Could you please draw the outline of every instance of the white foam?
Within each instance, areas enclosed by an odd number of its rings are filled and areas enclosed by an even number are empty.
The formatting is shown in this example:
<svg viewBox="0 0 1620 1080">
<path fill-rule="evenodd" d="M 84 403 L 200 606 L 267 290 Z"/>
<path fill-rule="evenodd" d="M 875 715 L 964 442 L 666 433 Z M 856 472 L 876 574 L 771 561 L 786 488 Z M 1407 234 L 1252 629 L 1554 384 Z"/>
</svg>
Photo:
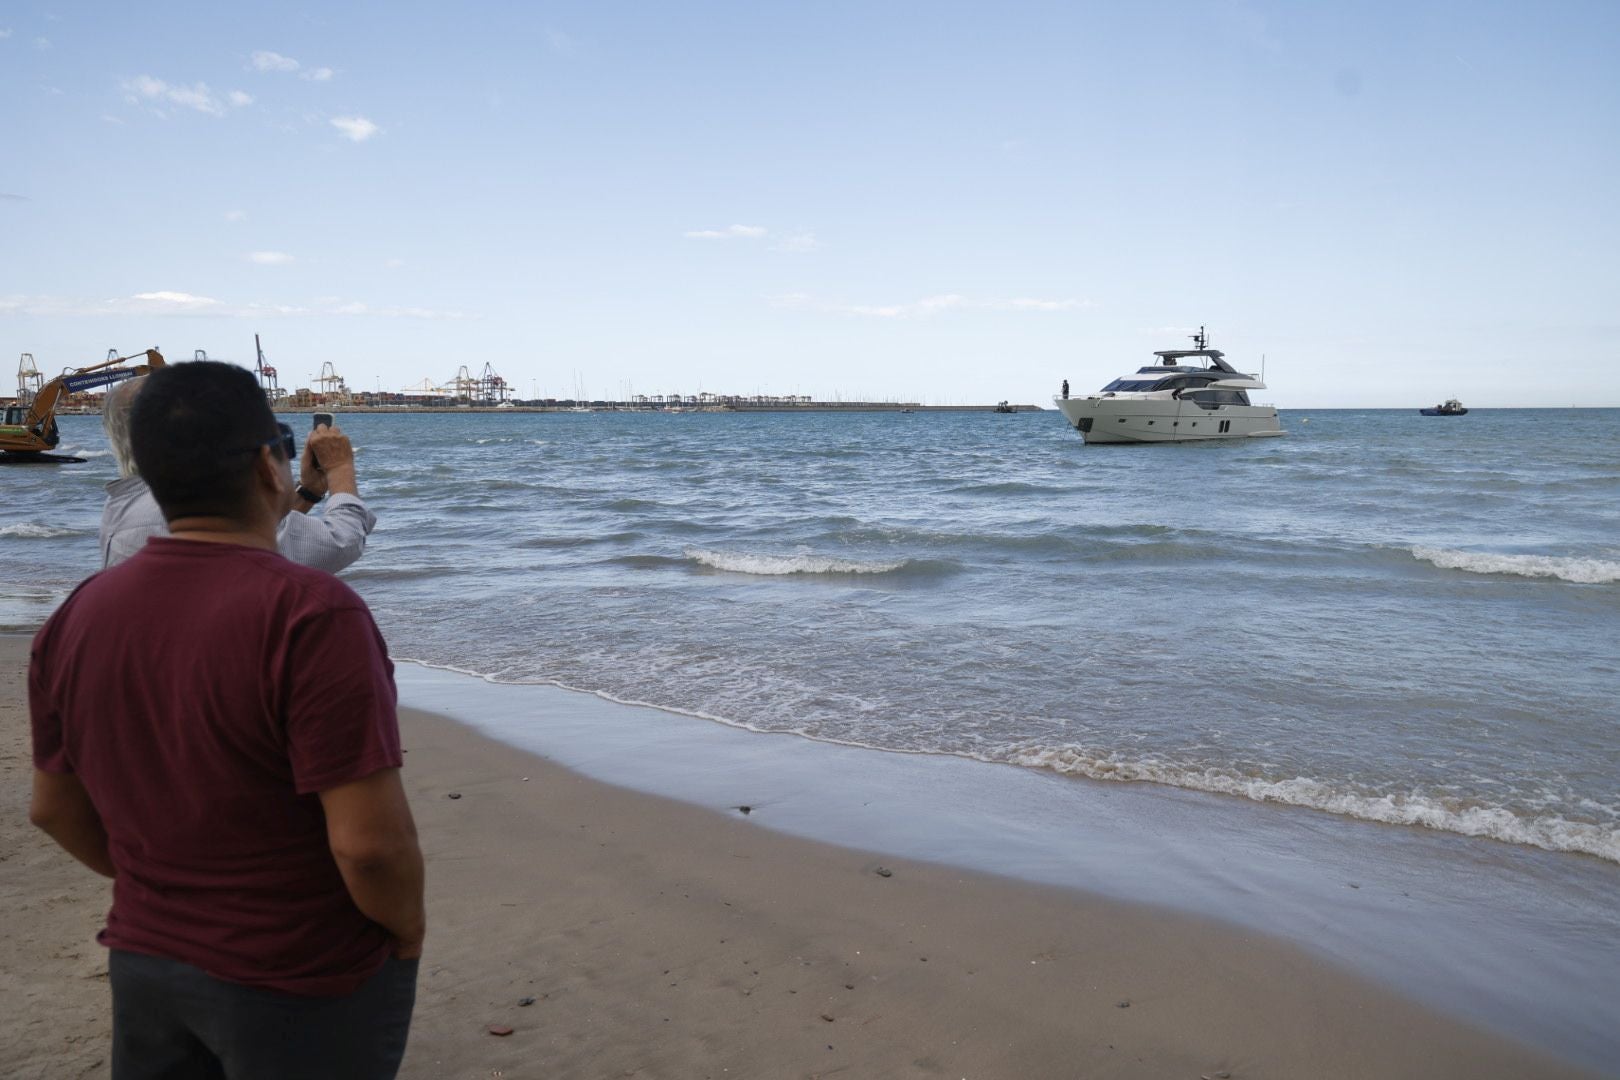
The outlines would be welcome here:
<svg viewBox="0 0 1620 1080">
<path fill-rule="evenodd" d="M 1213 769 L 1194 769 L 1151 761 L 1129 761 L 1111 757 L 1091 757 L 1073 749 L 1024 751 L 1011 756 L 1012 763 L 1101 780 L 1150 782 L 1267 802 L 1300 806 L 1374 822 L 1416 826 L 1557 851 L 1583 853 L 1620 863 L 1620 830 L 1596 824 L 1571 821 L 1558 814 L 1523 816 L 1503 807 L 1479 805 L 1414 793 L 1377 795 L 1345 791 L 1319 780 L 1301 777 L 1279 780 L 1240 775 Z"/>
<path fill-rule="evenodd" d="M 906 565 L 906 560 L 862 561 L 810 554 L 785 555 L 770 555 L 688 548 L 684 553 L 688 558 L 715 569 L 739 573 L 770 576 L 797 574 L 879 574 L 894 571 Z"/>
<path fill-rule="evenodd" d="M 1477 805 L 1417 794 L 1373 795 L 1342 791 L 1321 780 L 1299 777 L 1282 780 L 1245 776 L 1214 769 L 1192 769 L 1149 760 L 1124 760 L 1114 756 L 1097 757 L 1069 748 L 1059 750 L 1029 749 L 1004 757 L 966 752 L 945 752 L 949 756 L 1042 769 L 1106 781 L 1154 783 L 1265 802 L 1297 806 L 1383 824 L 1415 826 L 1556 851 L 1586 854 L 1620 864 L 1620 829 L 1570 820 L 1556 814 L 1525 817 L 1503 807 Z M 492 684 L 546 685 L 586 694 L 615 703 L 701 719 L 756 733 L 790 734 L 816 742 L 902 755 L 933 756 L 933 752 L 876 745 L 860 741 L 763 727 L 695 709 L 688 709 L 581 687 L 554 679 L 509 679 L 452 665 L 394 654 L 393 661 L 471 676 Z M 1612 808 L 1597 805 L 1597 812 L 1612 812 Z"/>
<path fill-rule="evenodd" d="M 1455 569 L 1478 574 L 1499 574 L 1532 577 L 1549 577 L 1580 584 L 1604 584 L 1620 582 L 1620 561 L 1569 556 L 1545 556 L 1474 552 L 1417 546 L 1410 549 L 1413 556 L 1445 569 Z"/>
<path fill-rule="evenodd" d="M 0 537 L 23 539 L 51 539 L 76 535 L 78 530 L 32 522 L 21 522 L 0 527 Z"/>
</svg>

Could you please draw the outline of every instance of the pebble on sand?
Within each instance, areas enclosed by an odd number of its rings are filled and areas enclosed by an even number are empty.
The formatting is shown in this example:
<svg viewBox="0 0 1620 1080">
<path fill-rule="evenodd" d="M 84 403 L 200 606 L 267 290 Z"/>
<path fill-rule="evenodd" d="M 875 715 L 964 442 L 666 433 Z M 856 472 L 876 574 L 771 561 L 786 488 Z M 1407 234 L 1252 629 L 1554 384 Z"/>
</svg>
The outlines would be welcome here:
<svg viewBox="0 0 1620 1080">
<path fill-rule="evenodd" d="M 509 1026 L 496 1024 L 497 1025 L 490 1025 L 487 1030 L 492 1035 L 502 1037 L 511 1035 L 515 1029 Z"/>
</svg>

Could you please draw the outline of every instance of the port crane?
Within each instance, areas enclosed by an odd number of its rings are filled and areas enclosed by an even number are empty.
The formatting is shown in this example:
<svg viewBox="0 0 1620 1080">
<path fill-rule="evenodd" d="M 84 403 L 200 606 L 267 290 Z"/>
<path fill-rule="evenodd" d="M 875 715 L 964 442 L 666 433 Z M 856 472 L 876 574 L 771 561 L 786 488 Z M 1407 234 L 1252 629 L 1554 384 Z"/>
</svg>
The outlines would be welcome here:
<svg viewBox="0 0 1620 1080">
<path fill-rule="evenodd" d="M 20 358 L 18 373 L 18 386 L 17 403 L 25 405 L 36 395 L 43 386 L 43 378 L 36 365 L 32 354 L 24 351 Z"/>
<path fill-rule="evenodd" d="M 272 406 L 278 403 L 284 392 L 279 386 L 277 369 L 267 363 L 260 341 L 259 335 L 255 333 L 256 365 L 256 374 L 261 387 Z"/>
<path fill-rule="evenodd" d="M 351 405 L 351 396 L 344 379 L 336 373 L 333 363 L 327 360 L 323 365 L 320 375 L 315 380 L 320 387 L 321 401 L 331 405 Z"/>
</svg>

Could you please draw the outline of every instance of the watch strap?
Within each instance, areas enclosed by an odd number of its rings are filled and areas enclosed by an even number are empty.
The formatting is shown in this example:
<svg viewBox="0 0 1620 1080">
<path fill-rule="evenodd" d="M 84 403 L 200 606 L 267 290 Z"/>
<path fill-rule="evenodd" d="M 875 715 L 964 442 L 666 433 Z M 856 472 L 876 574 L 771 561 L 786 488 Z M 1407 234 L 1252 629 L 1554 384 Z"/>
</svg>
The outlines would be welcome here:
<svg viewBox="0 0 1620 1080">
<path fill-rule="evenodd" d="M 296 488 L 296 493 L 299 498 L 311 504 L 318 504 L 324 497 L 324 495 L 316 494 L 305 486 L 300 483 Z"/>
</svg>

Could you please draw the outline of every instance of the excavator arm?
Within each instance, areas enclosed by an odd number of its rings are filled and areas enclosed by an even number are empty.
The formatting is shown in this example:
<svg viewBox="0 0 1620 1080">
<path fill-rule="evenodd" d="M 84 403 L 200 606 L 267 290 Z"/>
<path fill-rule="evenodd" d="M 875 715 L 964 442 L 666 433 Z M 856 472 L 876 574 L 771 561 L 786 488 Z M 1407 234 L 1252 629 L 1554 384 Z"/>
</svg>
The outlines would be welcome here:
<svg viewBox="0 0 1620 1080">
<path fill-rule="evenodd" d="M 54 448 L 60 440 L 54 416 L 57 405 L 63 394 L 81 392 L 113 384 L 148 373 L 165 365 L 164 358 L 155 348 L 143 352 L 115 358 L 61 375 L 47 382 L 32 398 L 18 424 L 10 423 L 13 417 L 8 415 L 6 424 L 0 426 L 0 452 L 25 455 L 43 453 Z M 131 366 L 125 362 L 138 358 L 144 362 Z"/>
</svg>

